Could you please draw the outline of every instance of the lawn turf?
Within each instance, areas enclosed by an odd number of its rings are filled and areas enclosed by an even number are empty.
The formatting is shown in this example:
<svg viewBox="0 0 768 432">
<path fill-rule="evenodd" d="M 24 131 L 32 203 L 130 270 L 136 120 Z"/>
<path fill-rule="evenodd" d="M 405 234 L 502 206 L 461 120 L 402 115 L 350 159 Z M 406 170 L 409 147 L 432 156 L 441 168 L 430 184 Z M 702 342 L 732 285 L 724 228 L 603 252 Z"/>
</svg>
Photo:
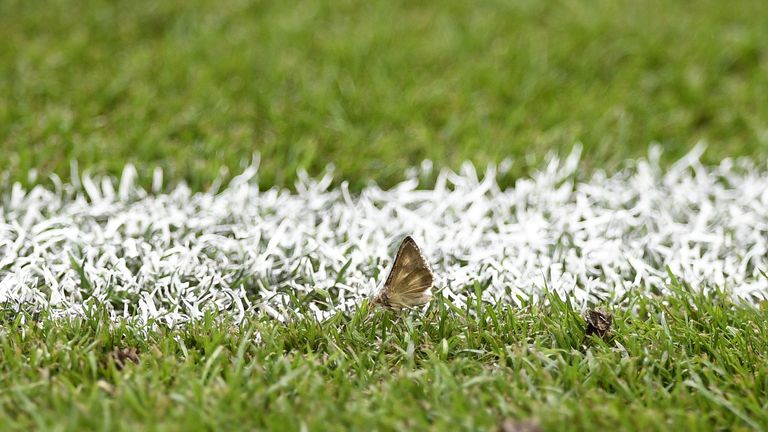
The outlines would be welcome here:
<svg viewBox="0 0 768 432">
<path fill-rule="evenodd" d="M 439 166 L 457 166 L 463 159 L 483 163 L 514 157 L 510 180 L 537 167 L 548 150 L 561 151 L 582 140 L 587 166 L 613 168 L 626 158 L 642 155 L 653 140 L 664 144 L 666 161 L 675 160 L 701 138 L 710 141 L 707 162 L 741 154 L 763 159 L 768 151 L 768 25 L 768 11 L 759 0 L 726 3 L 713 1 L 402 2 L 134 1 L 7 0 L 0 3 L 0 168 L 14 180 L 28 181 L 29 170 L 68 177 L 71 159 L 94 171 L 118 174 L 126 162 L 136 163 L 143 175 L 160 165 L 171 182 L 185 180 L 198 190 L 210 184 L 223 167 L 235 175 L 255 150 L 262 154 L 260 181 L 266 186 L 290 184 L 298 167 L 318 174 L 329 162 L 356 189 L 372 179 L 388 186 L 402 179 L 403 170 L 429 157 Z M 768 428 L 767 310 L 734 305 L 720 298 L 697 296 L 683 289 L 676 298 L 628 298 L 629 309 L 616 307 L 612 340 L 584 339 L 584 320 L 564 302 L 520 308 L 486 305 L 459 312 L 438 300 L 426 314 L 400 317 L 388 313 L 340 315 L 322 324 L 303 318 L 284 325 L 255 316 L 236 327 L 210 318 L 175 331 L 111 328 L 101 315 L 69 322 L 4 311 L 0 333 L 0 427 L 7 429 L 300 429 L 483 429 L 494 428 L 505 419 L 536 419 L 546 430 L 619 428 L 637 430 Z M 137 347 L 140 361 L 119 371 L 109 359 L 114 347 Z"/>
<path fill-rule="evenodd" d="M 425 314 L 400 315 L 381 311 L 369 314 L 366 306 L 350 315 L 339 314 L 324 323 L 300 317 L 283 324 L 267 319 L 248 319 L 239 326 L 209 317 L 174 331 L 162 330 L 143 332 L 124 326 L 111 328 L 99 314 L 69 322 L 39 317 L 22 325 L 20 315 L 5 313 L 0 337 L 0 420 L 4 429 L 73 430 L 237 430 L 258 429 L 281 430 L 492 430 L 506 419 L 535 421 L 545 430 L 743 430 L 768 428 L 768 310 L 730 303 L 723 295 L 697 295 L 689 288 L 678 288 L 675 295 L 662 300 L 633 295 L 626 299 L 625 308 L 615 308 L 613 333 L 604 340 L 595 336 L 585 337 L 585 320 L 569 303 L 552 296 L 548 305 L 529 303 L 521 308 L 475 303 L 461 311 L 438 299 Z M 115 348 L 137 348 L 139 361 L 119 369 L 112 354 Z"/>
<path fill-rule="evenodd" d="M 429 157 L 440 166 L 456 167 L 466 159 L 482 164 L 514 158 L 509 181 L 538 167 L 548 150 L 565 151 L 578 141 L 585 143 L 585 166 L 615 168 L 625 159 L 646 154 L 648 145 L 656 140 L 666 146 L 665 161 L 676 160 L 702 138 L 711 144 L 705 159 L 711 163 L 732 155 L 766 156 L 768 147 L 768 11 L 762 0 L 732 2 L 647 0 L 641 1 L 424 1 L 212 1 L 5 0 L 0 3 L 0 169 L 9 170 L 13 179 L 26 180 L 29 169 L 69 177 L 71 159 L 95 171 L 119 174 L 126 162 L 135 162 L 145 174 L 160 165 L 172 181 L 185 180 L 197 189 L 210 184 L 224 167 L 234 176 L 255 150 L 262 154 L 261 184 L 291 185 L 298 167 L 317 174 L 331 162 L 355 190 L 372 179 L 389 186 L 402 179 L 403 170 Z"/>
</svg>

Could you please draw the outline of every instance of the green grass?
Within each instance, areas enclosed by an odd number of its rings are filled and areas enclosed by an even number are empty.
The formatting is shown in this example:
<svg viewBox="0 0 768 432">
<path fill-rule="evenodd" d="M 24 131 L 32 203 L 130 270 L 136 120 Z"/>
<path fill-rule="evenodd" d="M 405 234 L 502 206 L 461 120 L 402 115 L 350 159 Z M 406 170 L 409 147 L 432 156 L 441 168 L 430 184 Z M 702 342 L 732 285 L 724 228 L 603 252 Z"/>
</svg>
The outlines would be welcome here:
<svg viewBox="0 0 768 432">
<path fill-rule="evenodd" d="M 506 182 L 537 167 L 547 151 L 567 151 L 576 140 L 585 143 L 584 167 L 616 168 L 624 159 L 643 155 L 653 140 L 664 144 L 666 163 L 680 156 L 702 138 L 710 143 L 706 161 L 741 155 L 763 158 L 768 154 L 768 9 L 762 1 L 494 1 L 212 1 L 3 0 L 0 4 L 0 171 L 25 182 L 30 170 L 68 177 L 70 160 L 77 159 L 81 167 L 117 175 L 127 161 L 136 163 L 146 182 L 153 166 L 164 167 L 171 182 L 185 180 L 198 190 L 211 183 L 223 167 L 235 175 L 255 150 L 261 153 L 263 186 L 290 184 L 298 167 L 317 174 L 330 162 L 355 189 L 372 179 L 388 186 L 401 179 L 403 170 L 427 158 L 450 168 L 467 159 L 483 164 L 511 157 L 516 161 Z M 323 323 L 299 318 L 285 325 L 253 316 L 238 326 L 209 319 L 174 331 L 110 327 L 102 315 L 68 321 L 0 312 L 0 429 L 278 429 L 493 429 L 505 419 L 536 419 L 546 429 L 719 430 L 768 428 L 768 312 L 679 289 L 677 295 L 666 300 L 633 296 L 615 310 L 615 331 L 611 340 L 584 339 L 584 320 L 565 302 L 516 308 L 482 305 L 458 311 L 437 300 L 425 315 L 398 316 L 388 313 L 339 315 Z M 108 358 L 114 347 L 136 347 L 140 362 L 119 370 Z"/>
<path fill-rule="evenodd" d="M 154 428 L 166 430 L 268 429 L 273 430 L 409 429 L 490 430 L 506 419 L 534 419 L 546 430 L 738 430 L 768 428 L 768 310 L 730 304 L 723 296 L 702 296 L 682 288 L 665 303 L 638 296 L 627 298 L 629 308 L 615 309 L 614 334 L 606 340 L 584 336 L 584 319 L 567 303 L 552 296 L 550 305 L 530 304 L 521 308 L 475 304 L 460 311 L 439 300 L 423 315 L 368 314 L 366 308 L 322 322 L 298 318 L 283 325 L 273 321 L 252 319 L 238 326 L 207 319 L 174 332 L 163 330 L 144 333 L 121 326 L 113 329 L 99 316 L 69 322 L 39 318 L 25 325 L 15 314 L 5 314 L 0 337 L 0 414 L 6 429 L 104 430 Z M 116 347 L 137 347 L 139 362 L 118 370 L 109 353 Z"/>
<path fill-rule="evenodd" d="M 30 169 L 68 176 L 71 158 L 96 171 L 118 173 L 129 160 L 148 173 L 156 164 L 167 169 L 171 180 L 185 179 L 196 189 L 211 183 L 223 165 L 234 175 L 255 150 L 263 154 L 262 184 L 290 184 L 298 167 L 317 174 L 330 162 L 356 188 L 372 179 L 388 185 L 402 178 L 403 169 L 430 157 L 440 166 L 457 167 L 465 158 L 482 163 L 515 157 L 510 179 L 536 168 L 547 150 L 566 151 L 576 140 L 585 143 L 586 167 L 614 167 L 627 158 L 645 154 L 648 145 L 655 140 L 667 147 L 666 161 L 676 159 L 702 138 L 711 143 L 707 161 L 743 154 L 764 157 L 768 152 L 768 25 L 768 10 L 762 1 L 554 1 L 341 1 L 325 2 L 209 0 L 134 1 L 7 0 L 0 3 L 0 169 L 10 170 L 13 178 L 25 180 Z"/>
</svg>

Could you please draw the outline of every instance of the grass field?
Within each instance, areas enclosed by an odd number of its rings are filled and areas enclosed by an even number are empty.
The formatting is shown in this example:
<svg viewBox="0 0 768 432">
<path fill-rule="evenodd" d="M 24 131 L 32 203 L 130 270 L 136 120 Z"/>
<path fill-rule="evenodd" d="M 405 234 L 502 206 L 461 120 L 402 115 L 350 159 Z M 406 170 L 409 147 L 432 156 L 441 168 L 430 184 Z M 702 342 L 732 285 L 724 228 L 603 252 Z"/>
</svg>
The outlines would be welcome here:
<svg viewBox="0 0 768 432">
<path fill-rule="evenodd" d="M 456 168 L 467 159 L 481 166 L 511 157 L 513 165 L 500 181 L 504 187 L 540 168 L 549 151 L 565 153 L 578 141 L 584 143 L 583 169 L 619 170 L 624 160 L 645 155 L 652 141 L 663 146 L 662 165 L 676 160 L 701 139 L 710 144 L 702 159 L 711 164 L 732 156 L 750 157 L 763 167 L 768 150 L 768 11 L 761 2 L 610 1 L 264 2 L 191 0 L 186 2 L 28 1 L 0 1 L 0 170 L 1 199 L 10 199 L 10 180 L 47 184 L 49 172 L 69 180 L 71 159 L 93 172 L 120 175 L 127 162 L 136 164 L 141 182 L 150 184 L 154 167 L 163 167 L 167 183 L 187 182 L 195 192 L 241 172 L 255 151 L 261 154 L 259 181 L 263 187 L 292 186 L 299 168 L 317 176 L 331 163 L 355 193 L 372 180 L 388 187 L 404 179 L 404 171 L 428 157 L 439 167 Z M 768 314 L 765 304 L 736 304 L 728 294 L 704 294 L 670 274 L 666 297 L 654 292 L 631 292 L 620 303 L 604 305 L 614 313 L 614 330 L 610 338 L 586 337 L 580 309 L 554 295 L 520 306 L 471 302 L 463 309 L 440 297 L 423 313 L 401 314 L 363 309 L 318 322 L 306 314 L 280 323 L 263 315 L 248 316 L 240 323 L 212 315 L 178 328 L 113 325 L 101 309 L 70 321 L 14 311 L 7 303 L 0 315 L 0 428 L 10 430 L 194 430 L 495 429 L 505 421 L 531 420 L 545 430 L 616 428 L 626 430 L 764 430 L 768 428 Z M 4 201 L 0 201 L 0 242 L 0 261 L 12 242 Z"/>
<path fill-rule="evenodd" d="M 705 157 L 711 162 L 739 154 L 763 156 L 768 150 L 768 78 L 764 40 L 768 39 L 765 8 L 760 0 L 726 3 L 714 1 L 557 1 L 320 2 L 208 1 L 136 2 L 7 0 L 0 3 L 0 147 L 4 152 L 0 165 L 25 181 L 29 169 L 68 176 L 70 158 L 97 171 L 118 174 L 129 160 L 148 173 L 157 164 L 198 188 L 210 184 L 224 166 L 234 175 L 255 149 L 263 154 L 262 184 L 291 184 L 297 167 L 317 174 L 330 162 L 357 188 L 372 178 L 388 186 L 401 179 L 403 170 L 428 158 L 452 168 L 467 159 L 481 164 L 513 156 L 513 178 L 539 166 L 547 150 L 567 150 L 578 140 L 585 144 L 585 160 L 593 166 L 615 167 L 626 158 L 644 155 L 651 141 L 665 144 L 667 161 L 676 160 L 701 138 L 712 143 Z"/>
<path fill-rule="evenodd" d="M 322 323 L 301 318 L 281 326 L 269 321 L 248 321 L 238 326 L 207 319 L 174 332 L 162 331 L 145 335 L 119 327 L 110 330 L 98 316 L 68 323 L 36 317 L 38 324 L 22 324 L 19 317 L 5 314 L 0 342 L 2 353 L 0 408 L 5 427 L 23 430 L 35 429 L 104 430 L 124 429 L 217 430 L 227 429 L 314 430 L 362 429 L 397 430 L 412 429 L 493 430 L 505 419 L 537 419 L 543 429 L 706 430 L 762 429 L 768 422 L 768 350 L 766 309 L 735 307 L 723 298 L 697 296 L 680 284 L 677 295 L 664 299 L 629 298 L 634 311 L 616 310 L 614 334 L 604 341 L 596 336 L 585 338 L 584 319 L 555 295 L 547 307 L 532 304 L 519 308 L 473 304 L 460 311 L 439 300 L 422 316 L 396 316 L 388 312 L 368 315 L 365 308 L 350 316 L 339 315 Z M 137 348 L 137 363 L 122 359 L 124 369 L 116 367 L 114 348 Z"/>
</svg>

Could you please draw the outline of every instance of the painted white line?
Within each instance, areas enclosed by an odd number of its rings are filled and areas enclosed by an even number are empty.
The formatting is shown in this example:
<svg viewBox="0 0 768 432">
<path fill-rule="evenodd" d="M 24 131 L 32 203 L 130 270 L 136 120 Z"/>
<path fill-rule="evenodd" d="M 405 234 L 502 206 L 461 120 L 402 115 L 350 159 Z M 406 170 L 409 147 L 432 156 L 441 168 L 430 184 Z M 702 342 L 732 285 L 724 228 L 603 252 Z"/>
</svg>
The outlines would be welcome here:
<svg viewBox="0 0 768 432">
<path fill-rule="evenodd" d="M 666 267 L 697 289 L 725 288 L 738 298 L 756 302 L 768 298 L 768 281 L 760 272 L 768 270 L 768 172 L 746 160 L 726 160 L 716 167 L 701 166 L 699 147 L 664 172 L 657 163 L 657 149 L 646 159 L 631 162 L 621 173 L 580 175 L 578 149 L 565 160 L 554 158 L 541 170 L 504 191 L 498 187 L 493 166 L 480 176 L 469 163 L 458 172 L 441 171 L 434 189 L 420 190 L 415 176 L 387 191 L 372 186 L 352 195 L 344 187 L 330 188 L 330 175 L 316 180 L 302 175 L 294 193 L 279 189 L 258 190 L 254 165 L 217 193 L 193 193 L 182 184 L 168 193 L 147 192 L 135 186 L 136 171 L 129 165 L 120 181 L 84 175 L 72 183 L 25 191 L 18 184 L 3 191 L 0 212 L 0 302 L 8 307 L 51 310 L 60 315 L 82 314 L 89 305 L 108 304 L 114 318 L 126 317 L 143 321 L 156 317 L 169 324 L 201 317 L 208 310 L 243 316 L 260 312 L 284 320 L 295 297 L 308 302 L 306 308 L 322 318 L 338 309 L 351 309 L 375 288 L 403 235 L 414 234 L 438 277 L 437 287 L 452 301 L 462 305 L 475 282 L 487 287 L 483 293 L 485 300 L 515 302 L 518 296 L 540 295 L 545 288 L 569 296 L 578 304 L 617 298 L 628 290 L 653 289 L 667 293 Z M 163 173 L 156 172 L 152 188 L 159 191 Z M 424 163 L 413 175 L 432 166 Z M 343 275 L 338 273 L 350 261 Z"/>
</svg>

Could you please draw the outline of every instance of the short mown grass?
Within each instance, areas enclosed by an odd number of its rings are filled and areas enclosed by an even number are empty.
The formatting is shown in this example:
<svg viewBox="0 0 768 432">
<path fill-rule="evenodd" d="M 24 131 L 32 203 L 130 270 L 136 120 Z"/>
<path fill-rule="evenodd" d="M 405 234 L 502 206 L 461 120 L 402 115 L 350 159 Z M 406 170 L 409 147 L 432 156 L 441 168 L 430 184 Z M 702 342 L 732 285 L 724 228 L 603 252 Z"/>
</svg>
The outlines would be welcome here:
<svg viewBox="0 0 768 432">
<path fill-rule="evenodd" d="M 156 165 L 165 169 L 167 182 L 187 181 L 195 190 L 237 173 L 256 150 L 262 154 L 260 181 L 264 187 L 290 185 L 298 168 L 317 174 L 331 162 L 354 191 L 372 179 L 386 186 L 403 179 L 403 171 L 429 157 L 441 168 L 471 160 L 481 165 L 510 157 L 515 161 L 503 186 L 540 165 L 547 151 L 565 151 L 577 141 L 584 142 L 584 168 L 615 168 L 626 158 L 643 155 L 654 140 L 665 146 L 665 161 L 675 160 L 699 140 L 708 140 L 707 163 L 729 156 L 765 157 L 768 151 L 768 10 L 762 1 L 499 1 L 211 1 L 3 0 L 0 4 L 0 174 L 30 183 L 43 182 L 50 172 L 69 179 L 71 159 L 82 168 L 118 175 L 128 161 L 136 164 L 144 180 Z M 0 428 L 7 430 L 193 430 L 494 429 L 504 421 L 532 420 L 548 430 L 731 430 L 768 428 L 768 311 L 731 302 L 722 294 L 700 295 L 681 284 L 671 298 L 634 294 L 619 305 L 606 305 L 614 314 L 614 332 L 607 340 L 586 336 L 581 312 L 556 297 L 522 306 L 475 304 L 461 311 L 438 298 L 425 313 L 356 312 L 321 322 L 299 317 L 285 324 L 253 315 L 237 326 L 217 315 L 177 329 L 138 329 L 109 323 L 102 313 L 69 321 L 11 311 L 0 312 Z M 137 349 L 139 363 L 115 358 L 115 349 Z"/>
<path fill-rule="evenodd" d="M 96 171 L 119 174 L 126 162 L 135 162 L 144 174 L 161 165 L 171 181 L 185 180 L 195 188 L 207 187 L 225 167 L 234 176 L 256 150 L 262 154 L 261 184 L 291 185 L 298 167 L 317 175 L 331 162 L 354 189 L 373 179 L 387 186 L 402 179 L 403 171 L 427 158 L 454 169 L 466 159 L 481 164 L 514 158 L 508 181 L 539 167 L 547 150 L 566 151 L 577 141 L 584 142 L 586 167 L 617 167 L 624 159 L 645 155 L 652 141 L 666 146 L 665 161 L 674 161 L 701 139 L 711 143 L 705 159 L 711 163 L 732 155 L 764 156 L 768 151 L 768 10 L 762 0 L 732 2 L 667 0 L 455 1 L 279 1 L 203 0 L 139 1 L 5 0 L 0 5 L 0 171 L 11 170 L 12 178 L 26 181 L 29 169 L 70 177 L 70 159 Z"/>
<path fill-rule="evenodd" d="M 379 310 L 371 312 L 364 303 L 355 313 L 337 315 L 324 322 L 298 317 L 284 324 L 257 317 L 236 325 L 212 316 L 175 330 L 140 330 L 111 325 L 100 315 L 68 321 L 4 313 L 0 335 L 0 414 L 5 429 L 113 430 L 117 429 L 208 430 L 257 429 L 280 430 L 408 430 L 412 429 L 493 430 L 506 419 L 535 421 L 545 430 L 710 430 L 763 429 L 768 425 L 768 310 L 732 303 L 721 293 L 702 295 L 683 287 L 664 300 L 632 294 L 621 307 L 609 308 L 614 315 L 614 331 L 604 339 L 586 335 L 583 315 L 557 296 L 519 307 L 473 303 L 462 311 L 438 298 L 425 313 L 400 314 Z M 136 348 L 139 362 L 126 361 L 121 370 L 113 356 L 116 348 Z"/>
</svg>

